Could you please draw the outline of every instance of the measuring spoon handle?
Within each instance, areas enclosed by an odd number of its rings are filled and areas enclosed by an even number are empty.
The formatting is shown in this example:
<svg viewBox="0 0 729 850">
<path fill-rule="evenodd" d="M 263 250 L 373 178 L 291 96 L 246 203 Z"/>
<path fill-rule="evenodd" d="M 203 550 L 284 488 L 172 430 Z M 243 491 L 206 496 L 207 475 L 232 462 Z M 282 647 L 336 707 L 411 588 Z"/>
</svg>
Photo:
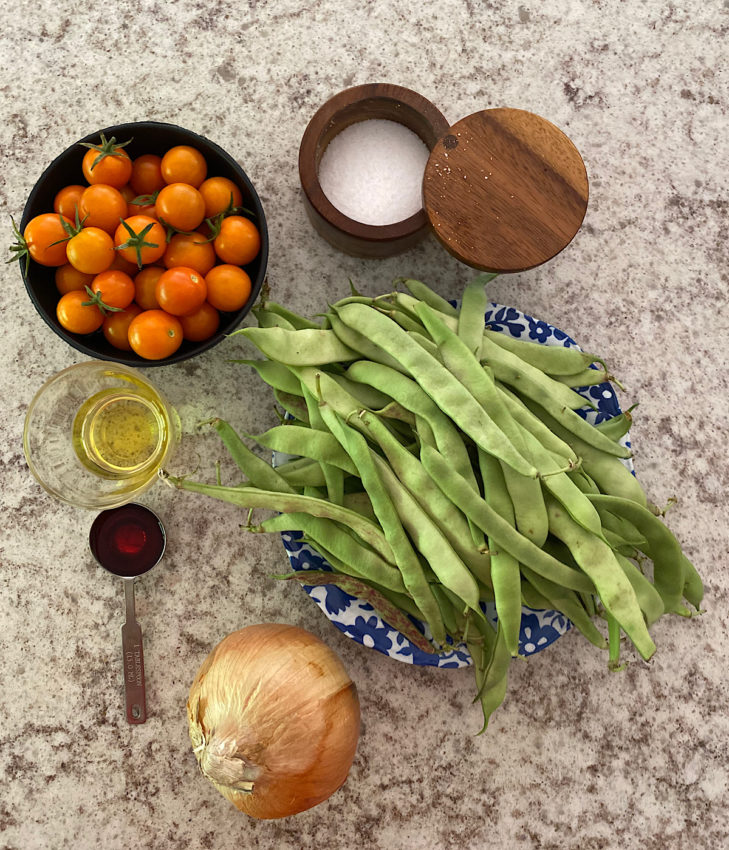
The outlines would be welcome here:
<svg viewBox="0 0 729 850">
<path fill-rule="evenodd" d="M 141 628 L 137 622 L 127 623 L 122 626 L 122 639 L 127 722 L 131 724 L 143 724 L 146 720 L 146 705 L 145 682 L 143 648 Z"/>
<path fill-rule="evenodd" d="M 140 724 L 146 722 L 146 705 L 145 682 L 142 631 L 136 620 L 134 600 L 134 580 L 125 579 L 126 621 L 122 628 L 122 640 L 127 721 L 131 724 Z"/>
</svg>

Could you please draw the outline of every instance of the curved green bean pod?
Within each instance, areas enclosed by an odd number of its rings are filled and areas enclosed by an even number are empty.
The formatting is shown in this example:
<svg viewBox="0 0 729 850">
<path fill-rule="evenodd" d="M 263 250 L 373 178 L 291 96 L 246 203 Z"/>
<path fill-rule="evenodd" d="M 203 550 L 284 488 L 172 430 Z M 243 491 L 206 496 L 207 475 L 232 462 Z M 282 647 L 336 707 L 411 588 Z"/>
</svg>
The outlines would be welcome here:
<svg viewBox="0 0 729 850">
<path fill-rule="evenodd" d="M 319 458 L 325 478 L 327 494 L 329 501 L 339 504 L 343 504 L 344 490 L 344 473 L 342 467 L 332 463 L 330 458 Z M 309 421 L 312 432 L 322 433 L 329 438 L 331 435 L 321 416 L 318 402 L 307 388 L 303 386 L 304 397 L 309 415 Z"/>
<path fill-rule="evenodd" d="M 563 441 L 572 443 L 574 437 L 579 438 L 582 446 L 589 446 L 606 454 L 626 458 L 631 456 L 630 450 L 610 438 L 573 411 L 556 403 L 546 393 L 541 400 L 533 398 L 527 394 L 518 393 L 519 397 L 534 414 L 545 422 Z"/>
<path fill-rule="evenodd" d="M 291 455 L 298 455 L 334 465 L 350 474 L 357 474 L 356 468 L 349 457 L 331 433 L 306 427 L 293 425 L 275 426 L 262 434 L 256 435 L 246 435 L 261 445 L 272 450 Z"/>
<path fill-rule="evenodd" d="M 664 601 L 666 611 L 686 615 L 686 609 L 680 604 L 688 582 L 693 598 L 688 600 L 698 609 L 703 595 L 703 585 L 694 568 L 683 553 L 677 539 L 664 523 L 649 510 L 628 499 L 618 496 L 601 494 L 588 496 L 598 509 L 604 509 L 630 522 L 645 539 L 648 545 L 641 549 L 654 562 L 654 584 Z M 690 576 L 686 571 L 690 565 Z"/>
<path fill-rule="evenodd" d="M 263 381 L 274 389 L 282 391 L 292 395 L 302 395 L 301 384 L 287 366 L 276 361 L 270 360 L 261 360 L 239 359 L 232 362 L 249 366 L 254 368 Z"/>
<path fill-rule="evenodd" d="M 376 416 L 362 410 L 357 418 L 375 443 L 380 447 L 395 474 L 433 521 L 437 523 L 454 550 L 476 578 L 487 586 L 491 587 L 490 562 L 489 556 L 470 543 L 469 525 L 465 517 L 443 493 L 427 472 L 420 461 L 403 447 Z"/>
<path fill-rule="evenodd" d="M 263 490 L 255 487 L 229 487 L 192 481 L 185 478 L 163 474 L 159 476 L 170 486 L 186 491 L 199 493 L 243 508 L 254 509 L 258 508 L 287 513 L 300 512 L 308 513 L 314 516 L 329 518 L 341 523 L 352 530 L 386 560 L 394 564 L 394 556 L 390 546 L 381 530 L 377 525 L 356 512 L 322 499 L 311 498 L 303 495 L 283 493 Z"/>
<path fill-rule="evenodd" d="M 464 476 L 474 491 L 478 489 L 470 459 L 462 438 L 453 424 L 421 387 L 411 378 L 377 363 L 366 361 L 357 361 L 348 368 L 346 375 L 354 381 L 362 382 L 380 388 L 386 388 L 391 397 L 406 409 L 414 413 L 417 420 L 422 419 L 430 427 L 435 445 L 439 452 L 444 455 L 459 473 Z"/>
<path fill-rule="evenodd" d="M 571 388 L 576 388 L 596 385 L 607 382 L 617 383 L 616 379 L 604 369 L 596 369 L 588 367 L 580 372 L 568 375 L 552 375 L 552 379 L 562 384 Z"/>
<path fill-rule="evenodd" d="M 503 630 L 503 638 L 510 655 L 514 656 L 518 655 L 522 613 L 521 608 L 521 582 L 520 563 L 508 551 L 499 547 L 489 536 L 488 540 L 491 565 L 491 578 L 499 623 Z M 513 525 L 515 520 L 515 510 L 507 488 L 499 461 L 479 449 L 479 460 L 484 486 L 484 497 L 487 504 L 506 521 Z"/>
<path fill-rule="evenodd" d="M 606 610 L 617 622 L 646 661 L 655 653 L 655 645 L 649 634 L 634 589 L 617 562 L 615 554 L 605 542 L 576 523 L 555 499 L 547 497 L 547 507 L 550 523 L 550 531 L 567 545 L 577 563 L 593 581 L 597 594 Z"/>
<path fill-rule="evenodd" d="M 265 301 L 258 309 L 257 316 L 260 311 L 275 314 L 286 319 L 292 328 L 297 330 L 306 329 L 322 329 L 321 324 L 315 322 L 291 310 L 276 302 L 270 301 Z"/>
<path fill-rule="evenodd" d="M 613 440 L 618 441 L 628 433 L 633 421 L 632 412 L 638 404 L 634 404 L 625 411 L 602 422 L 594 426 Z"/>
<path fill-rule="evenodd" d="M 604 366 L 604 362 L 601 358 L 576 348 L 559 345 L 546 345 L 514 337 L 507 333 L 487 328 L 483 333 L 486 338 L 508 351 L 516 355 L 530 365 L 554 377 L 570 375 L 581 372 L 593 363 L 598 363 Z"/>
<path fill-rule="evenodd" d="M 503 703 L 506 693 L 508 678 L 508 672 L 512 657 L 507 647 L 502 626 L 498 623 L 492 652 L 480 683 L 477 698 L 481 705 L 484 718 L 484 723 L 481 733 L 486 729 L 494 711 Z M 491 628 L 490 624 L 486 624 L 480 628 L 482 636 L 486 627 Z"/>
<path fill-rule="evenodd" d="M 288 393 L 277 389 L 273 389 L 274 397 L 279 405 L 294 419 L 309 425 L 309 416 L 307 407 L 303 399 L 300 394 L 296 395 Z"/>
<path fill-rule="evenodd" d="M 358 359 L 358 353 L 343 343 L 332 329 L 314 329 L 288 330 L 278 327 L 263 328 L 243 327 L 230 335 L 241 334 L 251 341 L 266 357 L 291 366 L 316 366 Z"/>
<path fill-rule="evenodd" d="M 397 359 L 374 343 L 370 338 L 355 327 L 350 326 L 343 322 L 338 314 L 330 314 L 330 319 L 333 331 L 341 342 L 356 353 L 356 357 L 351 359 L 358 359 L 362 357 L 375 362 L 381 363 L 399 371 L 405 371 Z M 345 305 L 344 309 L 354 306 L 377 313 L 375 309 L 359 303 Z M 387 317 L 383 316 L 388 322 Z"/>
<path fill-rule="evenodd" d="M 291 484 L 274 468 L 265 460 L 257 455 L 249 449 L 229 423 L 221 419 L 215 419 L 212 423 L 234 462 L 254 486 L 271 491 L 291 494 L 296 492 Z"/>
<path fill-rule="evenodd" d="M 519 455 L 503 433 L 484 412 L 482 407 L 454 376 L 440 363 L 426 352 L 401 329 L 385 317 L 363 305 L 352 304 L 340 309 L 340 317 L 346 324 L 360 328 L 378 345 L 400 360 L 403 366 L 451 419 L 485 451 L 496 456 L 523 474 L 536 477 L 538 471 Z"/>
<path fill-rule="evenodd" d="M 382 481 L 396 508 L 403 526 L 407 531 L 416 547 L 427 561 L 440 582 L 458 596 L 467 607 L 475 611 L 480 617 L 484 616 L 480 606 L 480 589 L 474 577 L 453 549 L 441 529 L 428 515 L 407 489 L 398 479 L 387 464 L 377 454 L 372 455 Z"/>
<path fill-rule="evenodd" d="M 296 330 L 295 326 L 283 316 L 276 313 L 265 310 L 261 308 L 253 308 L 251 312 L 255 315 L 259 328 L 273 328 L 275 327 L 291 331 Z"/>
<path fill-rule="evenodd" d="M 277 532 L 302 531 L 326 559 L 328 553 L 338 559 L 341 571 L 348 575 L 372 581 L 381 586 L 404 594 L 405 588 L 400 570 L 383 559 L 375 552 L 356 540 L 346 529 L 329 519 L 298 512 L 280 514 L 264 521 L 249 530 L 270 533 Z"/>
<path fill-rule="evenodd" d="M 645 616 L 648 627 L 657 621 L 665 612 L 663 599 L 654 586 L 635 564 L 621 553 L 617 552 L 616 557 L 619 563 L 632 585 L 638 599 L 639 604 Z"/>
<path fill-rule="evenodd" d="M 567 588 L 581 592 L 595 593 L 595 586 L 586 573 L 569 567 L 532 542 L 501 517 L 476 493 L 466 486 L 464 480 L 438 452 L 429 447 L 425 447 L 420 451 L 423 465 L 446 495 L 489 536 L 493 538 L 496 544 L 509 552 L 522 564 L 528 566 L 541 575 Z"/>
<path fill-rule="evenodd" d="M 420 301 L 424 302 L 440 312 L 457 317 L 459 311 L 445 299 L 422 282 L 414 279 L 404 278 L 399 278 L 394 281 L 395 285 L 399 283 L 403 283 L 413 296 Z"/>
<path fill-rule="evenodd" d="M 373 509 L 392 552 L 406 588 L 426 618 L 435 642 L 441 646 L 445 641 L 444 626 L 436 600 L 415 552 L 405 532 L 403 518 L 386 482 L 382 478 L 381 470 L 376 467 L 376 456 L 372 453 L 364 437 L 341 420 L 333 409 L 324 401 L 321 406 L 322 419 L 355 464 L 364 487 L 370 497 Z"/>
<path fill-rule="evenodd" d="M 325 481 L 321 466 L 318 461 L 304 457 L 300 457 L 283 463 L 275 467 L 278 474 L 288 482 L 288 484 L 295 488 L 300 488 L 306 486 L 325 486 Z"/>
<path fill-rule="evenodd" d="M 517 356 L 493 343 L 490 338 L 484 337 L 480 358 L 481 362 L 490 367 L 496 379 L 516 389 L 521 393 L 544 405 L 546 400 L 551 407 L 561 407 L 574 411 L 590 405 L 582 396 L 537 368 L 530 365 Z"/>
<path fill-rule="evenodd" d="M 547 608 L 557 610 L 570 620 L 570 621 L 590 643 L 601 649 L 607 649 L 607 642 L 588 614 L 577 594 L 543 578 L 529 568 L 523 567 L 523 573 L 525 578 L 548 603 Z"/>
</svg>

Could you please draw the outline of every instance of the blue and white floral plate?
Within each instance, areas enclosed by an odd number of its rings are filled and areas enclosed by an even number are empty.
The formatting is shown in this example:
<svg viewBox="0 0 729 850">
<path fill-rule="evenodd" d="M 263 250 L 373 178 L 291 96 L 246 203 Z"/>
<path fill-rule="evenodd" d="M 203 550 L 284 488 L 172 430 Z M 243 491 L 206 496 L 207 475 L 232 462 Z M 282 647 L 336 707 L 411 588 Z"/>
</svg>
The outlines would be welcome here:
<svg viewBox="0 0 729 850">
<path fill-rule="evenodd" d="M 415 665 L 457 668 L 469 666 L 473 663 L 465 645 L 454 646 L 452 650 L 437 655 L 428 653 L 415 646 L 397 630 L 381 619 L 370 604 L 351 595 L 332 585 L 301 585 L 335 626 L 355 641 L 395 659 Z M 577 343 L 562 331 L 545 322 L 524 314 L 512 307 L 491 303 L 485 314 L 485 322 L 488 327 L 518 338 L 542 344 L 578 348 Z M 563 614 L 550 610 L 534 610 L 523 606 L 519 651 L 526 656 L 534 654 L 550 645 L 570 629 L 571 623 Z M 615 392 L 610 382 L 576 390 L 598 409 L 585 408 L 577 412 L 594 425 L 621 413 Z M 303 541 L 301 532 L 284 532 L 281 537 L 292 567 L 295 571 L 314 570 L 332 570 L 327 561 Z M 494 624 L 497 620 L 495 607 L 489 603 L 484 610 Z M 429 637 L 426 625 L 413 619 L 417 627 Z M 627 435 L 622 442 L 630 446 Z M 283 455 L 273 462 L 284 460 Z"/>
</svg>

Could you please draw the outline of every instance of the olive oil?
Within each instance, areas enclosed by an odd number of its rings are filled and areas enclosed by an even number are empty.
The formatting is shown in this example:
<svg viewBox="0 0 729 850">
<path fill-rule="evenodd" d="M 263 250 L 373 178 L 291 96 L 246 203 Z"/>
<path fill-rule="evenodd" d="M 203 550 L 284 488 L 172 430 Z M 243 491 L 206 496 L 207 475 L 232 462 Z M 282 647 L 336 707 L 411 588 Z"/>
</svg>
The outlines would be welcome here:
<svg viewBox="0 0 729 850">
<path fill-rule="evenodd" d="M 72 436 L 74 450 L 81 463 L 93 473 L 103 478 L 131 480 L 148 478 L 156 465 L 163 458 L 170 440 L 170 427 L 162 402 L 149 392 L 140 392 L 135 388 L 114 388 L 100 391 L 83 403 L 74 418 Z"/>
</svg>

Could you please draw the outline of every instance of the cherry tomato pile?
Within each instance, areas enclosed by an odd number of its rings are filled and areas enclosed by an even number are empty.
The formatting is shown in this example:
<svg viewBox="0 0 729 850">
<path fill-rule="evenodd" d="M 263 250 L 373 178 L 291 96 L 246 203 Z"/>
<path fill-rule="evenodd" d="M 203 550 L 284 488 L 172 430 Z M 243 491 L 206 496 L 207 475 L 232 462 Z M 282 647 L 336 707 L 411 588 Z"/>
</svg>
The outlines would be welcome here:
<svg viewBox="0 0 729 850">
<path fill-rule="evenodd" d="M 251 294 L 251 280 L 244 267 L 258 256 L 262 242 L 257 226 L 243 214 L 241 188 L 224 176 L 208 176 L 208 164 L 197 148 L 177 144 L 162 155 L 144 154 L 133 160 L 114 138 L 107 140 L 102 133 L 99 144 L 87 144 L 82 164 L 84 183 L 67 185 L 56 194 L 52 211 L 38 215 L 28 223 L 13 249 L 17 256 L 54 268 L 59 297 L 55 315 L 63 328 L 76 335 L 101 331 L 111 345 L 123 351 L 133 351 L 144 359 L 161 360 L 175 353 L 184 340 L 200 342 L 214 335 L 220 325 L 220 313 L 242 309 Z"/>
</svg>

